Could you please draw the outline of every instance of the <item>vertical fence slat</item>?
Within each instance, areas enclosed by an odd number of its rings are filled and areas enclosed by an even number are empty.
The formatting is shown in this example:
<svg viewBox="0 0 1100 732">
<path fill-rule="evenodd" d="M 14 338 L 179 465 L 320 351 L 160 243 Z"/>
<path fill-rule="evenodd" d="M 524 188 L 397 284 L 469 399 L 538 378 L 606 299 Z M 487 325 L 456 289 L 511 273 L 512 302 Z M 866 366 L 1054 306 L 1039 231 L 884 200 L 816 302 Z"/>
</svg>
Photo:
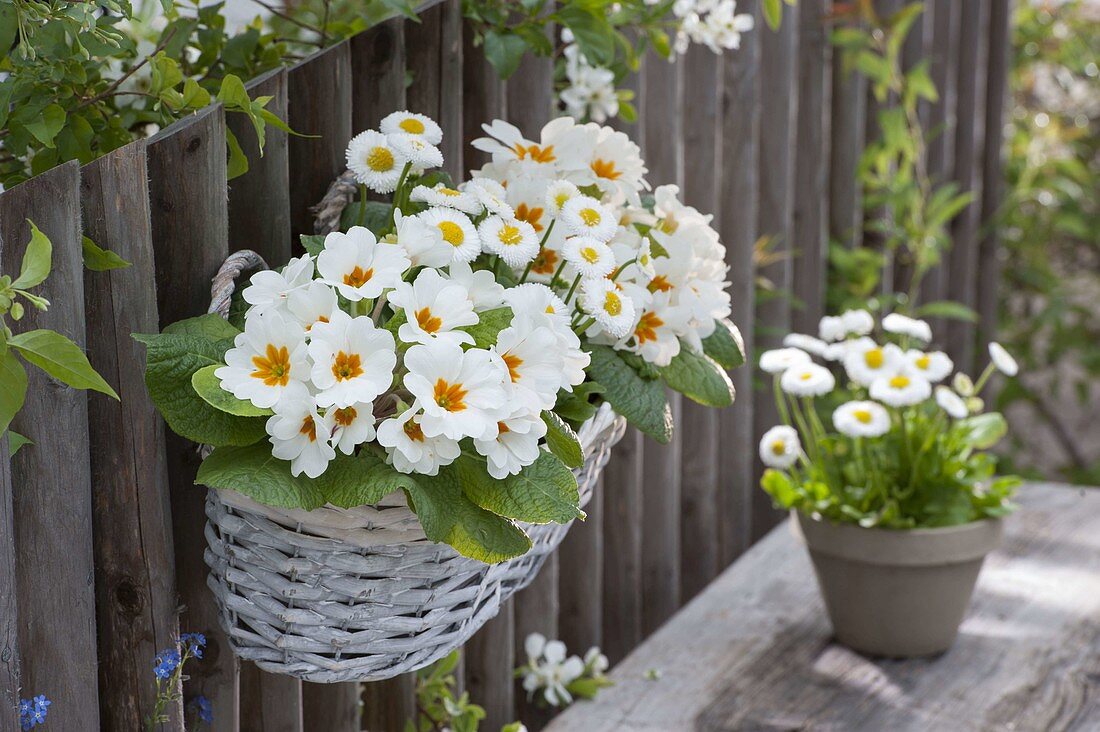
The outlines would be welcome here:
<svg viewBox="0 0 1100 732">
<path fill-rule="evenodd" d="M 317 684 L 307 682 L 302 684 L 303 714 L 305 732 L 354 732 L 360 730 L 360 685 L 355 683 Z M 384 729 L 403 729 L 399 726 Z"/>
<path fill-rule="evenodd" d="M 560 638 L 573 653 L 582 653 L 592 646 L 603 646 L 601 623 L 603 611 L 603 528 L 605 487 L 602 476 L 586 509 L 587 519 L 583 522 L 575 522 L 559 549 L 559 567 L 558 580 L 560 609 L 558 625 Z M 526 660 L 521 656 L 517 656 L 520 661 Z"/>
<path fill-rule="evenodd" d="M 680 598 L 685 602 L 702 589 L 718 572 L 720 567 L 717 514 L 719 481 L 719 411 L 683 399 L 680 426 L 682 448 L 680 525 L 681 541 Z M 683 201 L 707 214 L 717 212 L 720 81 L 719 72 L 721 57 L 703 46 L 694 43 L 677 62 L 686 81 L 683 90 L 682 111 L 684 168 L 683 183 Z"/>
<path fill-rule="evenodd" d="M 453 131 L 445 136 L 440 146 L 444 156 L 444 169 L 456 180 L 460 179 L 465 170 L 463 162 L 464 151 L 463 136 L 457 133 L 462 129 L 464 100 L 468 93 L 463 87 L 463 18 L 460 0 L 448 0 L 441 5 L 440 36 L 440 91 L 440 110 L 438 120 L 443 129 Z"/>
<path fill-rule="evenodd" d="M 791 314 L 791 330 L 813 334 L 824 311 L 828 245 L 826 204 L 827 196 L 828 134 L 827 130 L 831 51 L 827 38 L 824 18 L 829 9 L 829 0 L 803 0 L 799 4 L 799 33 L 797 81 L 798 109 L 796 128 L 792 246 L 797 253 L 793 263 L 793 292 L 802 305 Z"/>
<path fill-rule="evenodd" d="M 8 440 L 6 435 L 0 435 L 0 732 L 22 732 L 17 708 L 20 696 L 20 661 L 18 637 L 18 606 L 15 574 L 16 568 L 13 515 L 11 471 Z M 0 261 L 3 261 L 3 242 L 0 238 Z"/>
<path fill-rule="evenodd" d="M 467 170 L 477 170 L 492 159 L 489 154 L 471 147 L 470 142 L 485 135 L 481 125 L 503 116 L 505 108 L 505 84 L 486 59 L 482 48 L 473 46 L 473 28 L 468 24 L 464 27 L 463 86 L 466 95 L 462 107 L 463 120 L 462 127 L 463 162 Z"/>
<path fill-rule="evenodd" d="M 353 92 L 353 134 L 377 126 L 382 117 L 389 113 L 404 108 L 406 88 L 405 83 L 405 43 L 404 22 L 403 18 L 392 18 L 350 39 Z"/>
<path fill-rule="evenodd" d="M 12 423 L 13 430 L 33 440 L 11 460 L 16 556 L 16 579 L 19 609 L 19 645 L 23 649 L 21 679 L 24 696 L 44 694 L 52 700 L 51 723 L 61 730 L 98 730 L 99 710 L 97 690 L 95 603 L 93 580 L 92 514 L 86 393 L 63 385 L 35 367 L 27 367 L 29 382 L 25 404 Z M 0 237 L 4 242 L 2 271 L 17 274 L 30 230 L 27 219 L 34 221 L 53 243 L 53 267 L 48 280 L 34 291 L 51 302 L 47 313 L 30 308 L 16 329 L 22 333 L 39 327 L 58 331 L 82 347 L 85 342 L 85 314 L 83 297 L 78 166 L 74 161 L 53 169 L 0 195 Z"/>
<path fill-rule="evenodd" d="M 412 79 L 406 93 L 408 107 L 410 111 L 424 114 L 436 120 L 440 119 L 440 96 L 439 92 L 442 50 L 440 46 L 440 38 L 443 9 L 441 5 L 435 5 L 422 13 L 418 23 L 410 20 L 405 22 L 406 64 Z"/>
<path fill-rule="evenodd" d="M 314 55 L 290 69 L 287 76 L 288 96 L 288 124 L 297 132 L 318 137 L 292 137 L 289 142 L 289 168 L 292 184 L 290 194 L 292 237 L 313 232 L 313 215 L 309 208 L 319 202 L 334 178 L 346 169 L 346 148 L 352 133 L 352 85 L 349 44 L 342 42 Z"/>
<path fill-rule="evenodd" d="M 854 68 L 846 68 L 841 52 L 835 51 L 833 56 L 829 138 L 830 159 L 829 166 L 829 193 L 828 208 L 830 237 L 853 248 L 859 247 L 862 240 L 862 193 L 858 178 L 857 170 L 863 146 L 867 79 Z"/>
<path fill-rule="evenodd" d="M 144 349 L 130 334 L 157 332 L 158 324 L 145 145 L 135 142 L 85 166 L 82 177 L 82 202 L 85 235 L 131 263 L 130 267 L 103 272 L 84 271 L 89 362 L 118 392 L 121 402 L 96 394 L 89 396 L 89 431 L 93 496 L 97 613 L 99 630 L 101 722 L 105 729 L 140 729 L 155 702 L 155 687 L 149 683 L 148 667 L 157 651 L 173 646 L 178 633 L 175 570 L 164 427 L 143 384 Z M 177 729 L 182 709 L 179 704 L 168 710 Z"/>
<path fill-rule="evenodd" d="M 161 132 L 148 142 L 147 153 L 150 184 L 150 207 L 154 248 L 159 319 L 162 328 L 172 322 L 204 313 L 209 306 L 211 281 L 227 254 L 228 226 L 224 112 L 217 105 L 201 111 Z M 231 732 L 238 730 L 238 664 L 218 623 L 217 606 L 206 582 L 208 571 L 204 561 L 205 489 L 193 484 L 200 459 L 196 446 L 166 429 L 166 444 L 175 546 L 177 584 L 183 611 L 179 622 L 183 631 L 205 633 L 209 642 L 203 659 L 189 667 L 185 695 L 201 694 L 211 701 L 215 713 L 212 730 Z"/>
<path fill-rule="evenodd" d="M 409 673 L 388 680 L 364 684 L 362 696 L 363 700 L 363 729 L 372 731 L 393 730 L 402 730 L 407 720 L 412 719 L 416 711 L 414 700 L 415 674 Z"/>
<path fill-rule="evenodd" d="M 471 699 L 485 709 L 486 716 L 480 725 L 484 729 L 495 730 L 515 720 L 515 689 L 513 681 L 513 670 L 515 666 L 513 639 L 515 635 L 513 602 L 510 598 L 502 606 L 499 614 L 483 626 L 465 645 L 465 685 Z"/>
<path fill-rule="evenodd" d="M 240 732 L 303 732 L 303 715 L 302 682 L 292 677 L 266 673 L 250 662 L 242 662 L 240 668 Z"/>
</svg>

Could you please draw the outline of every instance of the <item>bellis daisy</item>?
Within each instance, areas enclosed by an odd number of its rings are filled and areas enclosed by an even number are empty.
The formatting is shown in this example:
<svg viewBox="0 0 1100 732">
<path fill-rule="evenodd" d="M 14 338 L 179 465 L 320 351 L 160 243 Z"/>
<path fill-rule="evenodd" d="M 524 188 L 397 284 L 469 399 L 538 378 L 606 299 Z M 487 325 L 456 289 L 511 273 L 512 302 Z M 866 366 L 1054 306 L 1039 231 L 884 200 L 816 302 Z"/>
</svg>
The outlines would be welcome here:
<svg viewBox="0 0 1100 732">
<path fill-rule="evenodd" d="M 356 180 L 373 191 L 383 194 L 392 193 L 396 188 L 406 161 L 392 146 L 385 135 L 374 130 L 366 130 L 350 140 L 346 155 L 348 167 L 355 176 Z"/>
<path fill-rule="evenodd" d="M 381 132 L 387 134 L 404 134 L 413 135 L 423 138 L 428 144 L 439 145 L 443 137 L 442 130 L 436 122 L 427 116 L 407 111 L 392 112 L 382 119 L 379 125 Z"/>
<path fill-rule="evenodd" d="M 925 342 L 931 342 L 932 334 L 929 324 L 925 321 L 908 317 L 897 313 L 890 313 L 883 318 L 882 323 L 883 330 L 892 333 L 907 336 Z"/>
<path fill-rule="evenodd" d="M 452 247 L 452 261 L 470 262 L 474 260 L 482 251 L 482 243 L 473 224 L 468 216 L 456 210 L 441 207 L 429 209 L 418 215 L 422 222 L 439 230 L 445 243 Z"/>
<path fill-rule="evenodd" d="M 1018 364 L 1014 358 L 998 342 L 991 342 L 988 347 L 989 355 L 993 364 L 998 371 L 1009 377 L 1013 377 L 1017 375 L 1019 369 Z"/>
<path fill-rule="evenodd" d="M 633 301 L 618 288 L 615 283 L 603 278 L 591 278 L 583 281 L 582 285 L 581 308 L 594 318 L 597 325 L 612 338 L 621 338 L 630 333 L 634 325 L 636 312 Z"/>
<path fill-rule="evenodd" d="M 422 202 L 432 206 L 440 206 L 455 209 L 474 216 L 479 213 L 482 207 L 475 197 L 469 193 L 452 188 L 441 182 L 431 188 L 421 185 L 415 186 L 410 195 L 410 200 L 416 202 Z"/>
<path fill-rule="evenodd" d="M 850 310 L 845 312 L 840 316 L 842 323 L 847 335 L 863 336 L 868 334 L 874 329 L 874 320 L 870 313 L 865 310 Z"/>
<path fill-rule="evenodd" d="M 934 394 L 937 405 L 941 407 L 948 415 L 955 419 L 963 419 L 967 417 L 969 413 L 966 403 L 960 396 L 950 389 L 943 385 L 935 387 Z"/>
<path fill-rule="evenodd" d="M 571 200 L 583 195 L 576 185 L 566 180 L 556 180 L 547 187 L 545 198 L 546 209 L 556 216 L 560 215 L 565 205 Z"/>
<path fill-rule="evenodd" d="M 522 267 L 532 260 L 538 252 L 538 238 L 533 228 L 529 223 L 517 219 L 505 220 L 498 216 L 488 216 L 478 227 L 478 232 L 486 251 L 500 256 L 509 267 L 515 268 Z"/>
<path fill-rule="evenodd" d="M 830 392 L 835 386 L 835 378 L 829 370 L 822 366 L 812 363 L 803 363 L 791 367 L 785 370 L 780 378 L 780 389 L 794 396 L 810 397 L 821 396 Z"/>
<path fill-rule="evenodd" d="M 415 170 L 424 170 L 442 167 L 444 160 L 442 153 L 436 146 L 428 142 L 421 136 L 400 133 L 388 135 L 388 142 L 398 155 L 410 163 Z"/>
<path fill-rule="evenodd" d="M 603 278 L 612 273 L 616 265 L 614 254 L 608 245 L 594 238 L 583 236 L 574 236 L 565 241 L 562 252 L 565 261 L 569 263 L 577 273 L 586 278 Z"/>
<path fill-rule="evenodd" d="M 766 467 L 783 470 L 792 466 L 798 459 L 801 453 L 801 447 L 798 435 L 795 428 L 783 425 L 770 428 L 763 436 L 759 445 L 759 452 L 761 460 Z"/>
<path fill-rule="evenodd" d="M 892 407 L 903 407 L 915 405 L 931 397 L 932 390 L 930 382 L 910 367 L 904 364 L 891 369 L 886 373 L 876 377 L 870 385 L 869 393 L 872 398 Z"/>
<path fill-rule="evenodd" d="M 882 375 L 891 372 L 903 363 L 904 355 L 900 348 L 891 343 L 881 346 L 868 338 L 861 338 L 848 344 L 843 362 L 846 372 L 851 380 L 862 386 L 870 386 L 873 381 Z"/>
<path fill-rule="evenodd" d="M 809 354 L 797 348 L 787 347 L 778 349 L 773 349 L 763 352 L 760 357 L 760 366 L 766 373 L 779 374 L 794 366 L 808 364 L 811 360 Z"/>
<path fill-rule="evenodd" d="M 929 381 L 935 383 L 943 380 L 950 374 L 953 368 L 953 362 L 947 355 L 941 352 L 924 352 L 919 350 L 911 349 L 905 353 L 905 361 Z"/>
<path fill-rule="evenodd" d="M 304 330 L 297 322 L 281 315 L 277 310 L 246 317 L 245 330 L 234 338 L 234 346 L 225 354 L 226 365 L 214 371 L 223 389 L 231 393 L 238 399 L 245 400 L 260 408 L 272 408 L 284 395 L 307 394 L 305 383 L 309 378 L 309 365 Z"/>
<path fill-rule="evenodd" d="M 404 378 L 404 386 L 417 398 L 424 411 L 420 426 L 428 437 L 442 435 L 455 440 L 470 437 L 477 439 L 491 438 L 495 431 L 500 411 L 506 403 L 507 395 L 505 388 L 508 378 L 507 368 L 499 356 L 479 348 L 463 352 L 459 346 L 445 342 L 414 346 L 405 354 L 405 365 L 409 371 Z"/>
<path fill-rule="evenodd" d="M 833 413 L 832 417 L 834 426 L 840 433 L 850 437 L 863 437 L 872 438 L 886 434 L 890 430 L 891 422 L 889 414 L 883 406 L 875 402 L 867 401 L 852 401 L 839 406 Z"/>
<path fill-rule="evenodd" d="M 799 349 L 813 355 L 824 358 L 828 352 L 828 344 L 821 340 L 808 335 L 796 333 L 786 334 L 783 340 L 783 346 Z"/>
<path fill-rule="evenodd" d="M 511 219 L 515 217 L 514 209 L 506 202 L 507 196 L 505 188 L 498 182 L 490 178 L 482 177 L 473 179 L 466 184 L 465 190 L 473 195 L 486 211 L 506 219 Z"/>
<path fill-rule="evenodd" d="M 321 281 L 337 289 L 342 296 L 352 302 L 376 298 L 382 294 L 383 290 L 391 288 L 401 281 L 402 276 L 411 264 L 403 248 L 379 243 L 373 233 L 365 227 L 352 226 L 347 233 L 333 232 L 326 236 L 323 251 L 318 255 L 317 266 Z"/>
<path fill-rule="evenodd" d="M 389 460 L 395 469 L 406 474 L 415 473 L 433 476 L 438 474 L 440 468 L 450 464 L 462 454 L 459 442 L 443 436 L 427 437 L 420 426 L 423 414 L 418 404 L 414 405 L 396 417 L 383 421 L 377 428 L 377 442 L 386 449 Z"/>
<path fill-rule="evenodd" d="M 313 365 L 311 373 L 313 385 L 320 391 L 315 398 L 322 407 L 345 407 L 364 402 L 371 402 L 390 387 L 396 362 L 394 337 L 387 331 L 375 326 L 371 318 L 364 316 L 353 318 L 342 311 L 337 311 L 330 322 L 314 324 L 308 349 Z"/>
<path fill-rule="evenodd" d="M 590 196 L 579 196 L 570 199 L 561 208 L 560 217 L 569 232 L 577 236 L 591 237 L 602 242 L 607 242 L 614 236 L 617 228 L 616 218 L 609 208 Z"/>
</svg>

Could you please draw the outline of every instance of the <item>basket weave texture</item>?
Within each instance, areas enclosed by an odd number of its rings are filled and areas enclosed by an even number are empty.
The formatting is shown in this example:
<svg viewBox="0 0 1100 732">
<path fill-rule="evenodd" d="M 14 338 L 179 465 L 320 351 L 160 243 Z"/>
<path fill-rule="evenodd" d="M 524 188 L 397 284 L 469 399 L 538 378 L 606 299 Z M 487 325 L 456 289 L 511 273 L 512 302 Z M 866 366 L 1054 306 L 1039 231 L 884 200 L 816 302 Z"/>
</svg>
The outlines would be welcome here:
<svg viewBox="0 0 1100 732">
<path fill-rule="evenodd" d="M 560 544 L 571 524 L 520 525 L 533 541 L 530 552 L 494 566 L 462 556 L 448 545 L 430 542 L 399 491 L 375 505 L 346 509 L 328 506 L 311 511 L 272 508 L 233 491 L 209 490 L 206 504 L 208 584 L 218 600 L 220 621 L 236 654 L 267 671 L 323 683 L 382 680 L 423 667 L 449 654 L 499 611 L 502 602 L 533 580 L 548 555 Z M 577 475 L 582 506 L 586 505 L 612 450 L 625 430 L 625 422 L 605 403 L 577 432 L 586 458 Z M 211 311 L 227 315 L 235 278 L 242 272 L 266 266 L 253 252 L 238 252 L 228 258 L 214 281 Z"/>
</svg>

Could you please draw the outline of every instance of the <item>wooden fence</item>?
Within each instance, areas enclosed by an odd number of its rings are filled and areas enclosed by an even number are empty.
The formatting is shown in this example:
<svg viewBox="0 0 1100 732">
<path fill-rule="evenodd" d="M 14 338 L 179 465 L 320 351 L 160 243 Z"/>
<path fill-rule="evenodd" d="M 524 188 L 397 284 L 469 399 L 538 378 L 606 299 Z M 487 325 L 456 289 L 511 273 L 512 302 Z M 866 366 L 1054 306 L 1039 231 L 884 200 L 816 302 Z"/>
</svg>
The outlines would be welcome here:
<svg viewBox="0 0 1100 732">
<path fill-rule="evenodd" d="M 137 730 L 153 703 L 152 657 L 182 630 L 205 632 L 211 641 L 205 659 L 192 665 L 186 695 L 203 694 L 214 704 L 214 730 L 397 730 L 414 711 L 410 677 L 370 685 L 313 685 L 263 673 L 234 659 L 217 627 L 203 559 L 204 491 L 192 485 L 199 458 L 193 446 L 164 429 L 144 389 L 143 348 L 129 337 L 206 310 L 210 279 L 229 251 L 250 247 L 274 264 L 290 257 L 296 234 L 312 230 L 309 209 L 344 166 L 343 151 L 351 134 L 406 106 L 434 117 L 444 126 L 447 167 L 455 175 L 485 160 L 467 145 L 484 121 L 504 116 L 532 135 L 554 114 L 551 61 L 529 57 L 508 83 L 499 81 L 463 28 L 459 0 L 430 3 L 418 24 L 396 19 L 250 83 L 294 129 L 320 137 L 291 137 L 270 128 L 262 158 L 247 122 L 214 106 L 81 168 L 69 162 L 0 195 L 0 260 L 4 272 L 16 272 L 32 219 L 54 242 L 54 272 L 41 292 L 53 303 L 47 313 L 31 312 L 20 326 L 54 328 L 87 347 L 91 361 L 121 395 L 121 402 L 72 390 L 34 372 L 25 406 L 12 427 L 36 443 L 0 463 L 0 732 L 17 729 L 16 699 L 36 693 L 51 697 L 50 729 Z M 639 94 L 640 122 L 623 126 L 641 143 L 655 183 L 680 183 L 689 204 L 714 213 L 728 253 L 734 313 L 750 347 L 769 347 L 790 327 L 811 331 L 822 312 L 829 237 L 859 247 L 863 217 L 855 171 L 860 149 L 876 130 L 864 80 L 833 62 L 824 20 L 830 0 L 800 0 L 776 33 L 765 28 L 755 0 L 741 0 L 738 10 L 757 13 L 757 29 L 743 37 L 741 50 L 718 56 L 695 46 L 676 65 L 650 58 L 630 84 Z M 749 367 L 735 372 L 736 406 L 715 412 L 673 398 L 679 430 L 665 448 L 631 431 L 617 449 L 588 512 L 532 586 L 518 595 L 465 647 L 464 685 L 487 710 L 486 731 L 520 717 L 534 729 L 543 719 L 511 677 L 529 631 L 562 638 L 575 653 L 600 644 L 614 662 L 625 655 L 779 518 L 754 483 L 755 435 L 774 422 L 769 399 L 754 399 Z M 981 230 L 1000 200 L 1000 151 L 1008 30 L 1008 0 L 932 0 L 906 51 L 906 64 L 928 57 L 942 98 L 921 112 L 935 136 L 927 160 L 933 174 L 975 191 L 979 200 L 954 222 L 955 243 L 945 266 L 928 279 L 927 296 L 961 300 L 981 311 L 981 334 L 991 334 L 996 311 L 996 234 Z M 81 268 L 82 233 L 134 263 L 129 269 L 98 273 Z M 247 175 L 226 183 L 226 126 L 239 137 L 252 162 Z M 950 351 L 965 367 L 976 352 L 973 325 L 951 325 Z M 755 309 L 754 286 L 760 275 L 793 294 Z M 758 270 L 753 260 L 754 242 L 771 235 L 783 256 Z M 168 728 L 180 729 L 178 707 Z M 901 2 L 879 2 L 885 13 Z"/>
</svg>

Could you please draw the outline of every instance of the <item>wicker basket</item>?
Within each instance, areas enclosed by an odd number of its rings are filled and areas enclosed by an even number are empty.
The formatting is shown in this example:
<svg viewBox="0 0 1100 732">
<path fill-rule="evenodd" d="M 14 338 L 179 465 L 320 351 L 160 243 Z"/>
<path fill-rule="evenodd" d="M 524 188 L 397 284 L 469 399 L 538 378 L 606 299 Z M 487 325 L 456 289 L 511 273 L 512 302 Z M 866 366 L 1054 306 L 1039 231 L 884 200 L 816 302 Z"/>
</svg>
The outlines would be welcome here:
<svg viewBox="0 0 1100 732">
<path fill-rule="evenodd" d="M 312 511 L 278 509 L 265 506 L 233 491 L 210 490 L 206 501 L 208 583 L 218 600 L 220 620 L 235 653 L 268 671 L 322 683 L 382 680 L 426 666 L 457 648 L 498 611 L 502 602 L 534 579 L 547 555 L 559 545 L 571 525 L 521 525 L 532 539 L 532 549 L 524 555 L 493 566 L 461 556 L 449 546 L 428 541 L 415 514 L 407 506 L 402 492 L 393 493 L 377 505 L 345 509 L 328 506 Z M 605 404 L 578 432 L 587 459 L 577 474 L 582 507 L 588 501 L 611 450 L 625 430 L 625 422 Z M 234 280 L 241 272 L 266 266 L 253 252 L 239 252 L 229 257 L 214 282 L 212 311 L 227 315 Z"/>
</svg>

